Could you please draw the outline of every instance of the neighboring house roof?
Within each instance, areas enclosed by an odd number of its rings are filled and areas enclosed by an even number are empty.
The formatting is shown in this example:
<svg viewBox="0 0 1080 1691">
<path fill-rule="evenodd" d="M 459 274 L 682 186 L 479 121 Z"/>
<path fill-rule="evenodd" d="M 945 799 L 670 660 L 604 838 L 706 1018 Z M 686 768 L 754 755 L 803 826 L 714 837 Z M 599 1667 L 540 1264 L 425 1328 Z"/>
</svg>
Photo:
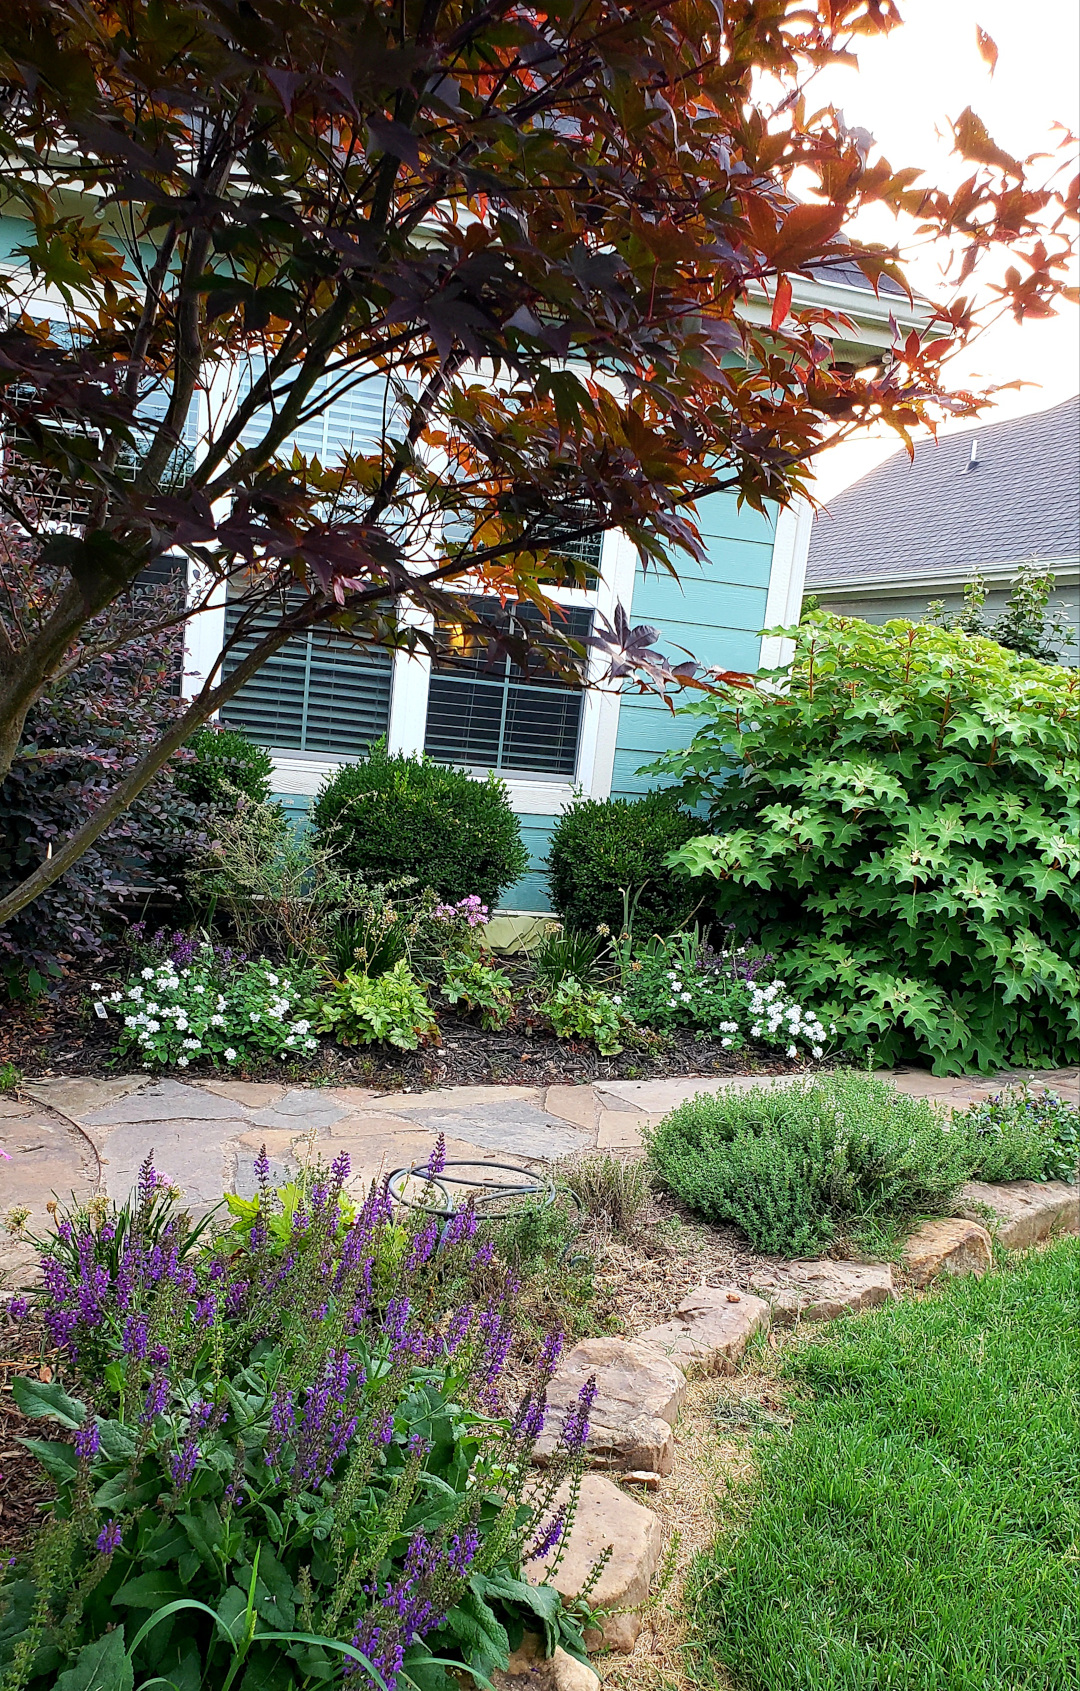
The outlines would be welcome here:
<svg viewBox="0 0 1080 1691">
<path fill-rule="evenodd" d="M 1080 395 L 1044 411 L 918 443 L 913 463 L 903 449 L 838 495 L 815 519 L 805 580 L 809 591 L 845 586 L 899 585 L 909 587 L 967 579 L 976 568 L 991 575 L 1011 573 L 1019 563 L 1034 556 L 1049 562 L 1073 562 L 1080 553 Z"/>
</svg>

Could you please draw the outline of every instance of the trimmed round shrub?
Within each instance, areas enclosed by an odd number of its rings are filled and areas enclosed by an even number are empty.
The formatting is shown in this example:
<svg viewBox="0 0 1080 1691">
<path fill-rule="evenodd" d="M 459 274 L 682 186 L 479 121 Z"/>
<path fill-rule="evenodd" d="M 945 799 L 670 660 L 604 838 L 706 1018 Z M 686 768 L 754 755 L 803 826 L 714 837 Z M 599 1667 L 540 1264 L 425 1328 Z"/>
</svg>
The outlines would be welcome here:
<svg viewBox="0 0 1080 1691">
<path fill-rule="evenodd" d="M 273 767 L 272 758 L 265 748 L 250 741 L 239 730 L 208 725 L 198 729 L 187 743 L 186 749 L 194 755 L 194 762 L 185 766 L 180 778 L 186 790 L 196 803 L 209 805 L 218 809 L 232 808 L 233 790 L 238 790 L 255 803 L 265 803 L 271 798 Z"/>
<path fill-rule="evenodd" d="M 479 782 L 459 769 L 375 748 L 365 760 L 342 767 L 323 782 L 310 816 L 320 841 L 337 852 L 340 866 L 371 881 L 388 881 L 409 875 L 450 903 L 475 894 L 490 910 L 528 867 L 528 855 L 503 782 L 493 775 Z"/>
<path fill-rule="evenodd" d="M 699 899 L 699 887 L 665 867 L 665 857 L 702 831 L 702 823 L 680 808 L 672 793 L 659 790 L 637 799 L 580 800 L 562 815 L 554 827 L 546 863 L 553 904 L 569 928 L 591 932 L 602 923 L 617 935 L 624 926 L 624 888 L 628 899 L 635 934 L 668 934 L 688 922 Z"/>
</svg>

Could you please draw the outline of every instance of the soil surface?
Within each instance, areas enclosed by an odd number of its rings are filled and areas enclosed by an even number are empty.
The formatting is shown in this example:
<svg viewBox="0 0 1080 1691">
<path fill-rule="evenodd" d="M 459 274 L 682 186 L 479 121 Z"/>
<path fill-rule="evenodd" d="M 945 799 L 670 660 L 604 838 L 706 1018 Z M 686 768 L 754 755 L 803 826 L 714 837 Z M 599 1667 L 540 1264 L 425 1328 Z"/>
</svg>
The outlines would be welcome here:
<svg viewBox="0 0 1080 1691">
<path fill-rule="evenodd" d="M 32 1317 L 17 1324 L 7 1316 L 5 1308 L 0 1305 L 0 1569 L 29 1540 L 42 1515 L 43 1507 L 54 1494 L 53 1485 L 35 1457 L 17 1441 L 23 1437 L 43 1436 L 56 1439 L 65 1436 L 55 1423 L 44 1424 L 24 1417 L 16 1406 L 11 1393 L 11 1382 L 16 1376 L 30 1374 L 43 1379 L 52 1378 L 47 1362 L 43 1362 L 44 1335 Z"/>
<path fill-rule="evenodd" d="M 627 1048 L 615 1057 L 602 1057 L 589 1040 L 560 1040 L 525 1018 L 496 1033 L 441 1008 L 438 1013 L 441 1042 L 406 1053 L 384 1045 L 349 1051 L 325 1037 L 318 1052 L 304 1064 L 231 1065 L 228 1074 L 235 1079 L 287 1078 L 295 1082 L 363 1085 L 380 1090 L 486 1084 L 536 1085 L 713 1074 L 804 1073 L 805 1064 L 787 1061 L 765 1047 L 725 1051 L 718 1040 L 699 1039 L 688 1033 L 658 1039 L 650 1034 L 647 1047 Z M 100 959 L 94 967 L 69 974 L 51 994 L 18 1004 L 0 1004 L 0 1067 L 10 1063 L 26 1080 L 58 1073 L 73 1076 L 106 1074 L 114 1067 L 131 1070 L 134 1056 L 115 1060 L 113 1027 L 94 1017 L 90 1006 L 92 981 L 111 988 L 126 979 L 130 957 L 125 952 L 123 968 L 112 968 Z M 221 1073 L 209 1062 L 192 1062 L 184 1077 L 189 1080 Z"/>
</svg>

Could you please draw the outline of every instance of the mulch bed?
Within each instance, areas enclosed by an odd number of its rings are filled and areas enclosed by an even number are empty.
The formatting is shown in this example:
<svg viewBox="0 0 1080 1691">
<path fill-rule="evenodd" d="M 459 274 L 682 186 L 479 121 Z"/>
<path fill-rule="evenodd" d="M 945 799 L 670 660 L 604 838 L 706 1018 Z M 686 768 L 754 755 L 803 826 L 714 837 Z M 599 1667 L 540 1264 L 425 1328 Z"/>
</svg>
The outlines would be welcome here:
<svg viewBox="0 0 1080 1691">
<path fill-rule="evenodd" d="M 590 1041 L 558 1040 L 541 1028 L 524 1023 L 493 1033 L 443 1010 L 438 1014 L 443 1047 L 429 1046 L 410 1053 L 383 1048 L 347 1050 L 326 1038 L 318 1055 L 305 1064 L 233 1065 L 228 1074 L 236 1079 L 284 1078 L 311 1083 L 363 1085 L 386 1091 L 472 1084 L 543 1085 L 704 1074 L 799 1073 L 803 1066 L 765 1050 L 732 1053 L 718 1042 L 679 1034 L 659 1047 L 627 1049 L 615 1057 L 602 1057 Z M 110 982 L 110 966 L 100 959 L 94 968 L 70 972 L 53 992 L 36 1000 L 0 1007 L 0 1065 L 10 1063 L 25 1077 L 97 1075 L 133 1067 L 133 1056 L 118 1064 L 113 1057 L 114 1030 L 89 1011 L 90 981 Z M 183 1075 L 187 1080 L 220 1073 L 210 1064 L 193 1062 Z"/>
</svg>

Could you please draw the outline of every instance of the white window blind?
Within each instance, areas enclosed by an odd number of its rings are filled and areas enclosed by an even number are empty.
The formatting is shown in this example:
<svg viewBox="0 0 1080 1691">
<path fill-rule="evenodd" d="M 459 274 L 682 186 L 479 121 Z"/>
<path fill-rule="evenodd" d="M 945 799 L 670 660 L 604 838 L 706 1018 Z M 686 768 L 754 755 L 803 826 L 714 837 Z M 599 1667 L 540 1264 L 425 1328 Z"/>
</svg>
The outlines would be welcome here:
<svg viewBox="0 0 1080 1691">
<path fill-rule="evenodd" d="M 527 672 L 505 655 L 490 662 L 486 639 L 445 620 L 436 630 L 441 650 L 433 665 L 429 689 L 425 751 L 439 761 L 520 774 L 572 778 L 576 771 L 584 697 L 580 685 L 550 673 L 539 654 L 543 641 L 541 616 L 532 605 L 501 608 L 491 598 L 477 597 L 469 605 L 493 626 L 515 634 L 527 630 L 539 649 Z M 566 613 L 565 631 L 578 640 L 588 637 L 593 613 L 576 607 Z"/>
<path fill-rule="evenodd" d="M 222 709 L 221 718 L 228 726 L 241 729 L 250 739 L 269 748 L 342 757 L 362 755 L 389 727 L 392 666 L 390 656 L 321 629 L 293 637 L 271 657 Z M 256 641 L 274 625 L 272 615 L 258 618 L 252 628 L 225 661 L 226 677 Z M 239 605 L 228 605 L 225 622 L 226 640 L 234 633 L 241 613 Z"/>
</svg>

